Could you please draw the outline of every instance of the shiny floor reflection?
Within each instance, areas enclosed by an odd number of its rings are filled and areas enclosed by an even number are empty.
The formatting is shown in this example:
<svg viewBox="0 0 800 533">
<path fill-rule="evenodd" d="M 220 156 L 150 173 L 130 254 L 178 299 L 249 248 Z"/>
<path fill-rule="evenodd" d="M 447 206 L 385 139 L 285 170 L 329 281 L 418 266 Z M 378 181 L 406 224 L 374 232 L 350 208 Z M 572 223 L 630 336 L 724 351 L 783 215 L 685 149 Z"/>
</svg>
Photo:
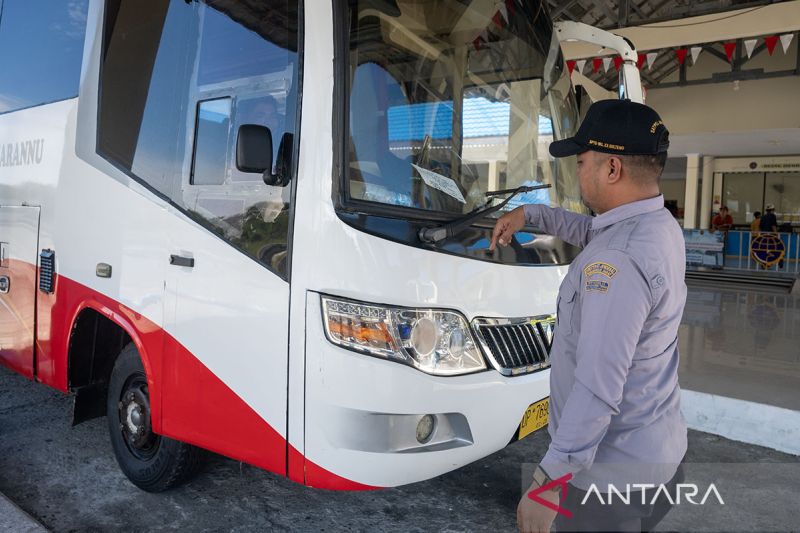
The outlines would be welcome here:
<svg viewBox="0 0 800 533">
<path fill-rule="evenodd" d="M 690 285 L 680 332 L 680 349 L 681 353 L 680 382 L 682 388 L 778 406 L 800 411 L 800 295 L 745 289 Z"/>
</svg>

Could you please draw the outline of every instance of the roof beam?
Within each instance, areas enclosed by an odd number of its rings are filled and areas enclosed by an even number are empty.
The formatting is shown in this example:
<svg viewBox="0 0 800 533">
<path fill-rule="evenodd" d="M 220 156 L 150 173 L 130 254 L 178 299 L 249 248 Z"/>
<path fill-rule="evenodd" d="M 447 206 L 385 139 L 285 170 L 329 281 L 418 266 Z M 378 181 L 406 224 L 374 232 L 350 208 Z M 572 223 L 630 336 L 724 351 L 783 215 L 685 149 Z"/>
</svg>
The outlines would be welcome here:
<svg viewBox="0 0 800 533">
<path fill-rule="evenodd" d="M 578 0 L 570 0 L 570 1 L 562 5 L 552 13 L 551 18 L 554 20 L 560 16 L 565 13 L 574 5 L 578 3 Z"/>
<path fill-rule="evenodd" d="M 628 18 L 629 12 L 628 8 L 629 4 L 629 0 L 618 0 L 618 28 L 625 28 L 628 24 Z"/>
</svg>

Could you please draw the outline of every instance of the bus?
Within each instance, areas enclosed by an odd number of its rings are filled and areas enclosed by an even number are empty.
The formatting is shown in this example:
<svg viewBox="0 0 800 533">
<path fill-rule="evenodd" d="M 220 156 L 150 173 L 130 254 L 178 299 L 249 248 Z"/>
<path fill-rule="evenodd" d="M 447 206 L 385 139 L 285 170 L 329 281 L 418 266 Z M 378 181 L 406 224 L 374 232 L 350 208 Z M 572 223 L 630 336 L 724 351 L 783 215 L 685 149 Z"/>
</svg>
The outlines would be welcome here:
<svg viewBox="0 0 800 533">
<path fill-rule="evenodd" d="M 573 135 L 579 123 L 576 100 L 546 2 L 510 0 L 256 0 L 96 0 L 40 1 L 0 0 L 0 363 L 26 377 L 74 396 L 73 424 L 105 416 L 115 456 L 123 473 L 139 488 L 156 493 L 189 480 L 207 450 L 283 475 L 305 485 L 327 489 L 362 490 L 396 486 L 434 477 L 489 455 L 543 427 L 547 421 L 549 351 L 556 326 L 557 288 L 578 248 L 526 227 L 509 247 L 488 252 L 495 217 L 519 204 L 537 202 L 583 212 L 573 158 L 554 160 L 546 149 L 552 140 Z"/>
</svg>

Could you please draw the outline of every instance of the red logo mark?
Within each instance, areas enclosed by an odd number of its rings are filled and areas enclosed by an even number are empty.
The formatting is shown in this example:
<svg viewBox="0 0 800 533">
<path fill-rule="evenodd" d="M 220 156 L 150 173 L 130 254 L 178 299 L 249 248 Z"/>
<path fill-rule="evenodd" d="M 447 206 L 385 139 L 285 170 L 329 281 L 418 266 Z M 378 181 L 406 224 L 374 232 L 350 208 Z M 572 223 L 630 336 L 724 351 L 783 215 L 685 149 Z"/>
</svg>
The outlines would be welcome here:
<svg viewBox="0 0 800 533">
<path fill-rule="evenodd" d="M 566 497 L 567 491 L 567 482 L 574 476 L 570 473 L 569 473 L 546 484 L 535 489 L 528 493 L 528 497 L 535 502 L 564 515 L 568 518 L 572 518 L 572 512 L 565 508 L 555 504 L 550 501 L 539 496 L 542 492 L 551 490 L 557 485 L 561 485 L 561 502 Z"/>
</svg>

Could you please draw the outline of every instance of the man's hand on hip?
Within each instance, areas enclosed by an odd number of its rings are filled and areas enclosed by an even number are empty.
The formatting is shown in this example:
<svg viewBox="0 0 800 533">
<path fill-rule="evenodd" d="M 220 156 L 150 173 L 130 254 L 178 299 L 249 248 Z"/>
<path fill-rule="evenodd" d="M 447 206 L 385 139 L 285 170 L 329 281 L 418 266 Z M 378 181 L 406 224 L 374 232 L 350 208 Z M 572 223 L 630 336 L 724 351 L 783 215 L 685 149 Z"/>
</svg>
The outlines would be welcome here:
<svg viewBox="0 0 800 533">
<path fill-rule="evenodd" d="M 491 243 L 489 249 L 490 251 L 494 251 L 498 243 L 502 246 L 506 246 L 510 243 L 512 238 L 515 233 L 523 228 L 525 224 L 525 216 L 523 207 L 518 207 L 507 213 L 498 219 L 493 230 Z"/>
</svg>

